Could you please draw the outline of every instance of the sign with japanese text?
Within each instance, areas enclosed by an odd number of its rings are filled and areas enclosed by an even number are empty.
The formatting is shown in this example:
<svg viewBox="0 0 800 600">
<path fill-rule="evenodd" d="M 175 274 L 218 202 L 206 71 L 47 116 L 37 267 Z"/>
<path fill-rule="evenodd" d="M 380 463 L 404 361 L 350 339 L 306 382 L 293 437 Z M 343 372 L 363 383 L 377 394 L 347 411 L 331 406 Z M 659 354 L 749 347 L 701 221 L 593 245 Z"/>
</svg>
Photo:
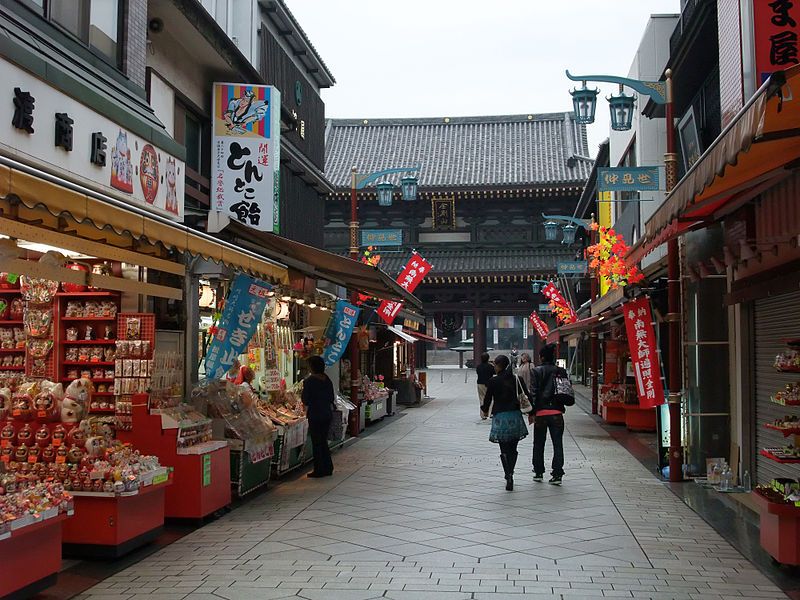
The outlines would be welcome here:
<svg viewBox="0 0 800 600">
<path fill-rule="evenodd" d="M 372 246 L 400 246 L 403 242 L 403 233 L 402 229 L 361 229 L 361 245 L 365 247 Z"/>
<path fill-rule="evenodd" d="M 185 164 L 163 149 L 9 62 L 0 58 L 0 80 L 7 82 L 0 105 L 0 139 L 21 160 L 30 157 L 48 165 L 53 172 L 78 183 L 91 182 L 96 188 L 121 201 L 179 222 L 183 220 Z"/>
<path fill-rule="evenodd" d="M 237 274 L 227 298 L 220 323 L 209 347 L 205 362 L 206 376 L 210 379 L 221 379 L 240 355 L 246 353 L 249 342 L 261 321 L 268 298 L 267 294 L 273 288 L 270 284 L 243 274 Z"/>
<path fill-rule="evenodd" d="M 432 206 L 432 227 L 434 231 L 454 230 L 456 227 L 455 198 L 435 198 L 431 200 Z"/>
<path fill-rule="evenodd" d="M 577 320 L 577 316 L 569 302 L 552 282 L 546 285 L 541 292 L 549 301 L 554 313 L 560 323 L 572 323 Z"/>
<path fill-rule="evenodd" d="M 534 329 L 542 340 L 546 340 L 547 336 L 549 332 L 549 327 L 546 322 L 544 322 L 535 310 L 530 316 L 529 320 Z"/>
<path fill-rule="evenodd" d="M 623 305 L 623 311 L 628 341 L 640 407 L 645 408 L 650 408 L 661 405 L 665 402 L 664 392 L 661 380 L 661 368 L 653 325 L 649 298 L 642 297 Z"/>
<path fill-rule="evenodd" d="M 659 180 L 659 169 L 656 165 L 651 167 L 606 167 L 598 168 L 598 189 L 600 192 L 609 191 L 639 191 L 658 190 L 660 185 Z"/>
<path fill-rule="evenodd" d="M 612 192 L 598 192 L 597 198 L 598 218 L 598 223 L 601 227 L 610 228 L 612 225 Z M 604 296 L 610 288 L 610 283 L 609 278 L 605 276 L 600 276 L 600 295 Z"/>
<path fill-rule="evenodd" d="M 420 255 L 414 252 L 405 267 L 397 278 L 397 283 L 411 294 L 423 279 L 431 270 L 431 265 Z M 383 300 L 378 309 L 378 313 L 381 319 L 390 325 L 393 324 L 396 317 L 402 307 L 402 302 L 391 302 Z"/>
<path fill-rule="evenodd" d="M 800 19 L 800 4 L 792 0 L 753 0 L 754 40 L 757 84 L 761 85 L 773 72 L 785 69 L 800 62 L 798 54 L 798 35 L 800 31 L 797 24 Z"/>
<path fill-rule="evenodd" d="M 557 270 L 558 274 L 585 274 L 588 270 L 588 265 L 587 261 L 559 261 L 557 264 Z"/>
<path fill-rule="evenodd" d="M 343 300 L 338 300 L 335 311 L 332 315 L 326 331 L 325 338 L 326 344 L 322 356 L 325 363 L 328 366 L 335 364 L 343 355 L 357 323 L 360 308 L 354 306 Z"/>
<path fill-rule="evenodd" d="M 279 233 L 280 208 L 280 92 L 273 86 L 215 83 L 213 95 L 213 130 L 211 198 L 212 209 L 220 212 L 237 222 L 260 231 Z"/>
</svg>

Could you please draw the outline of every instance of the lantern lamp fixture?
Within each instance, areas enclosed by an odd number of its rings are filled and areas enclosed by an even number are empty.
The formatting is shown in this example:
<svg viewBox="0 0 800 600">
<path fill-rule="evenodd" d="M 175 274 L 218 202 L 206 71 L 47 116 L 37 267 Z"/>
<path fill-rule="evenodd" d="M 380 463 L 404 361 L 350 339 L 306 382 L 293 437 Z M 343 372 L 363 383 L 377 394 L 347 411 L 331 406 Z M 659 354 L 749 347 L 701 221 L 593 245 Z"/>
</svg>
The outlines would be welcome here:
<svg viewBox="0 0 800 600">
<path fill-rule="evenodd" d="M 545 286 L 553 282 L 544 280 L 543 280 L 531 280 L 531 289 L 533 294 L 539 294 Z"/>
<path fill-rule="evenodd" d="M 611 128 L 615 131 L 626 131 L 631 129 L 635 101 L 635 97 L 624 93 L 622 84 L 620 84 L 619 96 L 611 96 L 607 98 L 609 105 L 611 121 Z"/>
<path fill-rule="evenodd" d="M 406 174 L 401 178 L 400 187 L 401 194 L 404 201 L 414 201 L 417 199 L 418 179 L 417 175 L 420 170 L 420 166 L 409 167 L 393 168 L 380 170 L 367 175 L 358 174 L 355 166 L 352 170 L 352 180 L 351 184 L 352 190 L 358 190 L 363 189 L 368 185 L 387 175 L 398 174 Z M 392 204 L 395 187 L 391 182 L 385 180 L 376 184 L 378 201 L 379 206 L 391 206 Z"/>
<path fill-rule="evenodd" d="M 587 88 L 586 81 L 582 81 L 582 87 L 573 89 L 570 93 L 572 97 L 575 117 L 577 123 L 582 124 L 590 124 L 594 122 L 596 109 L 597 97 L 599 90 L 597 89 L 592 90 Z"/>
<path fill-rule="evenodd" d="M 559 222 L 564 223 L 562 228 L 563 234 L 563 238 L 562 243 L 569 245 L 574 243 L 578 227 L 582 227 L 587 228 L 591 225 L 592 221 L 569 216 L 559 215 L 549 215 L 541 214 L 545 220 L 544 224 L 546 241 L 557 241 Z"/>
</svg>

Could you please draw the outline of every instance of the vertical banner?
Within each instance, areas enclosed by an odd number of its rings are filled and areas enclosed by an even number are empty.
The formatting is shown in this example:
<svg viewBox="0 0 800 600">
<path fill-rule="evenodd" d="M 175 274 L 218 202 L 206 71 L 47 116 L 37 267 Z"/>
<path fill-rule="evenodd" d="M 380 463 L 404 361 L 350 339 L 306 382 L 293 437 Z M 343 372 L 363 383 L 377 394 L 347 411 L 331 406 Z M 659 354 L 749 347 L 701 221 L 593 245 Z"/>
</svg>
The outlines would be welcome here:
<svg viewBox="0 0 800 600">
<path fill-rule="evenodd" d="M 280 183 L 280 91 L 273 86 L 215 83 L 213 97 L 213 142 L 211 194 L 211 209 L 221 212 L 237 222 L 260 231 L 279 233 L 280 213 L 279 201 Z"/>
<path fill-rule="evenodd" d="M 601 227 L 610 228 L 612 224 L 612 192 L 598 192 L 597 200 L 598 212 L 598 223 Z M 600 279 L 600 296 L 604 296 L 610 289 L 610 283 L 608 277 L 602 276 Z"/>
<path fill-rule="evenodd" d="M 414 252 L 405 267 L 397 278 L 397 283 L 411 294 L 431 269 L 431 264 L 426 261 L 422 256 Z M 391 325 L 402 307 L 402 303 L 398 302 L 390 302 L 383 300 L 378 309 L 378 313 L 382 320 Z"/>
<path fill-rule="evenodd" d="M 629 347 L 640 407 L 645 408 L 650 408 L 661 405 L 665 402 L 664 392 L 661 381 L 661 368 L 653 325 L 649 298 L 641 297 L 623 305 L 623 311 Z"/>
<path fill-rule="evenodd" d="M 248 344 L 258 327 L 268 300 L 268 292 L 273 288 L 270 284 L 240 273 L 236 275 L 225 305 L 220 323 L 209 347 L 205 362 L 207 379 L 218 379 L 224 376 L 239 355 L 246 353 Z"/>
<path fill-rule="evenodd" d="M 360 310 L 359 308 L 350 304 L 343 300 L 338 300 L 335 311 L 332 316 L 326 332 L 326 344 L 323 353 L 323 359 L 326 365 L 330 366 L 339 361 L 345 350 L 355 328 Z"/>
<path fill-rule="evenodd" d="M 773 72 L 785 69 L 800 62 L 798 54 L 798 34 L 800 34 L 800 4 L 786 0 L 753 0 L 753 7 L 754 37 L 757 85 L 760 86 Z"/>
<path fill-rule="evenodd" d="M 549 331 L 549 327 L 546 322 L 544 322 L 535 310 L 530 316 L 529 320 L 539 337 L 544 341 L 546 341 Z"/>
</svg>

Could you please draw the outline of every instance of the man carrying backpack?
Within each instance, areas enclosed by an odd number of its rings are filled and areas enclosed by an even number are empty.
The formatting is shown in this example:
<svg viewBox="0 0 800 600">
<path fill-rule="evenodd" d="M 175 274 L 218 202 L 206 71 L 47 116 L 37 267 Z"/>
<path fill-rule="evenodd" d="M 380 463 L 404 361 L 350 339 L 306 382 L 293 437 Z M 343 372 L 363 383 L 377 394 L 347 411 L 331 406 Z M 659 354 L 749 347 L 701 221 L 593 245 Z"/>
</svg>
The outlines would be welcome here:
<svg viewBox="0 0 800 600">
<path fill-rule="evenodd" d="M 529 424 L 533 424 L 533 481 L 542 482 L 545 469 L 544 462 L 544 451 L 548 430 L 554 450 L 550 484 L 561 485 L 564 473 L 563 469 L 564 461 L 563 443 L 565 406 L 574 405 L 574 396 L 566 369 L 555 366 L 555 357 L 556 345 L 548 344 L 541 349 L 539 353 L 541 364 L 533 369 L 530 389 L 533 409 L 528 416 Z"/>
</svg>

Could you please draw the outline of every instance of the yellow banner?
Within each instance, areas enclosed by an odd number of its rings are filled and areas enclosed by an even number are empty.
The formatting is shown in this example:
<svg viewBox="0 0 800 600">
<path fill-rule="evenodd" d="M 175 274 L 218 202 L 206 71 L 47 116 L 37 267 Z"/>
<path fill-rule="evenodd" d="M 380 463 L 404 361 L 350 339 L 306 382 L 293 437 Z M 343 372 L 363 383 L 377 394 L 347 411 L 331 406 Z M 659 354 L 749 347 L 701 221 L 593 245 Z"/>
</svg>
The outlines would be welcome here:
<svg viewBox="0 0 800 600">
<path fill-rule="evenodd" d="M 605 192 L 598 192 L 597 202 L 598 208 L 598 224 L 603 227 L 611 227 L 612 221 L 612 192 L 607 191 Z M 604 277 L 600 277 L 600 295 L 603 296 L 608 292 L 610 288 L 608 278 Z"/>
</svg>

